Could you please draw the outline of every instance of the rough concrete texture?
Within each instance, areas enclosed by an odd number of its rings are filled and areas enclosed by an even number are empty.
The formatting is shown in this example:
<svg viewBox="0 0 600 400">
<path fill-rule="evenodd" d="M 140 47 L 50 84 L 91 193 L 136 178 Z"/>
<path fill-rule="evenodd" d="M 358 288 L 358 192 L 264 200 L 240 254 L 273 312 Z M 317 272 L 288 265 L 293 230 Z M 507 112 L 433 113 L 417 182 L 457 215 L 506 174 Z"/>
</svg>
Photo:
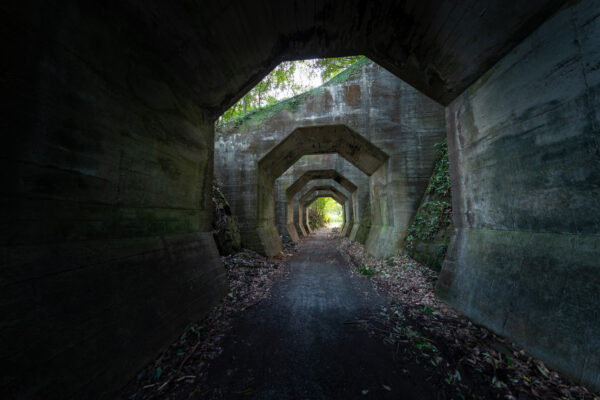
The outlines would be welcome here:
<svg viewBox="0 0 600 400">
<path fill-rule="evenodd" d="M 278 229 L 282 232 L 288 232 L 287 225 L 288 214 L 287 188 L 308 172 L 318 170 L 333 170 L 356 185 L 356 196 L 352 195 L 352 213 L 354 221 L 352 227 L 348 233 L 350 239 L 364 243 L 370 227 L 369 177 L 350 162 L 335 153 L 326 155 L 316 155 L 304 156 L 285 172 L 281 177 L 276 180 L 276 220 Z M 296 226 L 296 231 L 301 232 L 298 223 L 298 201 L 301 194 L 296 194 L 293 199 L 294 203 L 293 208 L 294 215 L 293 219 Z M 361 227 L 356 221 L 361 219 L 366 220 L 365 225 Z"/>
<path fill-rule="evenodd" d="M 213 171 L 213 121 L 196 103 L 188 82 L 181 81 L 180 73 L 164 68 L 164 57 L 143 39 L 145 27 L 113 7 L 64 3 L 53 5 L 32 2 L 17 11 L 15 4 L 2 4 L 2 77 L 0 81 L 3 97 L 12 99 L 10 109 L 2 110 L 0 157 L 2 176 L 2 234 L 0 238 L 0 364 L 0 398 L 92 398 L 118 387 L 136 370 L 154 358 L 157 350 L 177 337 L 188 323 L 202 317 L 226 292 L 226 279 L 212 235 L 211 187 Z"/>
<path fill-rule="evenodd" d="M 280 250 L 279 235 L 274 225 L 273 181 L 303 154 L 337 152 L 370 177 L 371 226 L 366 246 L 373 255 L 385 257 L 396 253 L 402 246 L 408 225 L 417 207 L 432 169 L 435 158 L 434 144 L 445 136 L 443 108 L 374 63 L 365 60 L 341 74 L 323 86 L 225 125 L 218 130 L 215 148 L 215 170 L 232 205 L 235 214 L 239 216 L 244 244 L 260 252 L 273 254 Z"/>
<path fill-rule="evenodd" d="M 455 233 L 438 285 L 439 295 L 465 314 L 519 343 L 553 367 L 600 391 L 600 318 L 597 297 L 600 287 L 600 13 L 596 0 L 579 1 L 556 14 L 496 65 L 447 108 Z"/>
<path fill-rule="evenodd" d="M 120 2 L 65 2 L 32 0 L 27 2 L 2 2 L 0 27 L 3 56 L 0 89 L 6 101 L 1 112 L 2 216 L 0 302 L 2 306 L 1 343 L 2 381 L 10 395 L 22 398 L 93 398 L 108 395 L 182 331 L 185 322 L 200 318 L 223 293 L 224 281 L 210 229 L 210 184 L 212 176 L 212 122 L 281 60 L 308 57 L 365 54 L 439 102 L 447 105 L 565 2 L 556 0 L 461 2 L 422 1 L 418 2 L 330 0 L 309 3 L 268 0 L 220 2 L 169 2 L 125 0 Z M 579 46 L 573 60 L 554 70 L 548 70 L 558 51 L 530 60 L 530 67 L 503 79 L 507 89 L 519 82 L 529 94 L 534 88 L 544 95 L 550 87 L 537 84 L 557 79 L 551 88 L 561 107 L 529 119 L 567 113 L 586 104 L 597 104 L 597 46 L 590 45 L 595 23 L 583 24 L 581 15 L 595 16 L 598 8 L 584 1 L 561 13 L 571 15 L 549 37 L 553 47 L 569 37 L 572 48 Z M 567 270 L 582 271 L 584 253 L 597 258 L 598 250 L 584 244 L 597 239 L 589 224 L 578 220 L 572 210 L 596 206 L 590 192 L 582 193 L 574 185 L 574 202 L 557 203 L 553 221 L 525 207 L 518 220 L 547 221 L 546 235 L 558 244 L 551 249 Z M 598 152 L 574 149 L 580 134 L 549 158 L 570 161 L 555 167 L 556 177 L 548 175 L 548 184 Z M 583 114 L 573 114 L 572 119 L 553 121 L 565 132 L 576 133 Z M 597 280 L 570 279 L 571 288 L 581 284 L 581 297 Z M 561 341 L 575 346 L 583 333 L 570 329 Z M 512 95 L 498 100 L 519 105 L 536 97 Z M 589 189 L 597 175 L 587 172 L 575 181 Z M 477 210 L 477 220 L 494 219 L 498 214 L 488 208 Z M 497 188 L 510 194 L 507 205 L 530 191 L 513 193 L 507 185 Z M 520 240 L 508 253 L 527 255 Z M 461 225 L 459 243 L 474 243 Z M 577 249 L 558 252 L 574 239 Z M 573 103 L 572 92 L 588 93 Z M 397 99 L 406 93 L 402 90 L 387 94 Z M 380 119 L 376 108 L 371 108 L 371 119 Z M 590 366 L 581 375 L 590 382 Z M 565 73 L 577 64 L 579 73 Z M 586 210 L 592 221 L 599 213 Z M 573 226 L 561 230 L 563 219 Z M 520 141 L 506 138 L 519 149 Z M 583 79 L 590 89 L 580 89 Z M 529 40 L 532 49 L 541 46 Z"/>
<path fill-rule="evenodd" d="M 136 39 L 152 45 L 168 63 L 169 71 L 179 71 L 180 79 L 193 88 L 199 105 L 218 116 L 258 82 L 272 68 L 282 60 L 364 54 L 436 101 L 446 105 L 457 96 L 565 2 L 561 0 L 488 0 L 476 3 L 433 0 L 409 1 L 383 0 L 372 2 L 357 0 L 325 0 L 309 3 L 304 1 L 256 0 L 250 3 L 244 0 L 232 0 L 224 7 L 223 2 L 211 0 L 200 3 L 165 4 L 161 1 L 151 0 L 143 2 L 143 7 L 133 0 L 126 0 L 118 9 L 129 18 L 126 23 L 141 23 Z M 107 16 L 109 9 L 100 16 Z"/>
<path fill-rule="evenodd" d="M 338 124 L 334 125 L 328 125 L 301 127 L 295 129 L 258 161 L 257 168 L 257 231 L 258 240 L 256 250 L 268 256 L 276 254 L 281 250 L 281 241 L 275 226 L 275 180 L 305 154 L 320 154 L 337 153 L 366 174 L 370 175 L 387 163 L 388 155 L 356 132 L 344 125 Z"/>
<path fill-rule="evenodd" d="M 296 243 L 299 239 L 294 220 L 295 213 L 294 210 L 295 203 L 294 198 L 310 181 L 322 179 L 331 179 L 341 185 L 348 192 L 348 196 L 351 202 L 350 215 L 349 224 L 345 224 L 342 233 L 346 235 L 352 223 L 354 216 L 354 209 L 358 206 L 354 206 L 357 200 L 357 186 L 334 169 L 329 169 L 325 170 L 310 170 L 306 172 L 299 178 L 292 183 L 286 190 L 286 201 L 287 205 L 286 218 L 286 224 L 289 235 Z"/>
</svg>

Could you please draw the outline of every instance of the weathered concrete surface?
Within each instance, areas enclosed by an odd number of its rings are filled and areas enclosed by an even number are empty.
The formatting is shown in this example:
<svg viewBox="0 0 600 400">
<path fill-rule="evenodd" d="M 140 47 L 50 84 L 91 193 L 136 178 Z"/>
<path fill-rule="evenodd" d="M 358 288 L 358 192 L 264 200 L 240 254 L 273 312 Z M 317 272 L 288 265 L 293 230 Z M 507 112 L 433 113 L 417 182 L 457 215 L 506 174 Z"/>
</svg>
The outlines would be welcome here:
<svg viewBox="0 0 600 400">
<path fill-rule="evenodd" d="M 295 214 L 294 209 L 295 204 L 294 197 L 312 180 L 327 179 L 331 179 L 339 184 L 346 189 L 351 200 L 350 216 L 349 214 L 348 224 L 344 224 L 344 228 L 342 232 L 345 236 L 351 228 L 354 215 L 354 209 L 358 207 L 353 204 L 357 202 L 357 186 L 340 173 L 333 169 L 326 169 L 324 170 L 310 170 L 306 172 L 299 178 L 292 183 L 286 190 L 286 200 L 287 204 L 286 221 L 286 225 L 291 238 L 297 243 L 299 240 L 298 233 L 294 219 Z"/>
<path fill-rule="evenodd" d="M 503 59 L 448 107 L 447 114 L 456 235 L 452 244 L 438 284 L 438 292 L 444 299 L 469 316 L 519 343 L 552 366 L 600 391 L 600 318 L 597 297 L 600 287 L 600 11 L 596 0 L 579 1 L 558 13 Z"/>
<path fill-rule="evenodd" d="M 200 4 L 166 4 L 156 1 L 146 1 L 141 8 L 136 1 L 128 0 L 122 7 L 131 15 L 142 20 L 150 31 L 143 39 L 155 44 L 174 71 L 178 71 L 194 90 L 200 106 L 219 115 L 261 80 L 263 76 L 281 60 L 365 54 L 423 93 L 442 104 L 447 104 L 457 96 L 565 2 L 561 0 L 487 0 L 483 2 L 449 2 L 437 0 L 406 1 L 386 0 L 367 2 L 356 0 L 325 0 L 309 3 L 304 1 L 256 0 L 250 3 L 244 0 L 232 0 L 225 5 L 219 1 L 204 1 Z"/>
<path fill-rule="evenodd" d="M 178 72 L 164 67 L 164 56 L 144 38 L 148 31 L 138 18 L 129 18 L 124 10 L 98 3 L 4 2 L 1 7 L 2 61 L 0 84 L 3 98 L 11 101 L 2 112 L 0 153 L 2 192 L 0 252 L 0 398 L 92 398 L 118 387 L 154 356 L 161 347 L 175 339 L 189 322 L 200 319 L 226 292 L 226 279 L 212 235 L 211 189 L 213 158 L 213 120 L 196 103 L 188 82 Z"/>
<path fill-rule="evenodd" d="M 190 3 L 125 0 L 117 3 L 34 1 L 1 3 L 3 64 L 1 70 L 0 88 L 6 101 L 1 111 L 2 213 L 2 349 L 0 354 L 8 390 L 23 398 L 97 397 L 110 392 L 173 337 L 185 320 L 195 319 L 213 304 L 224 284 L 210 232 L 209 184 L 212 173 L 212 122 L 281 59 L 366 54 L 444 104 L 452 100 L 564 2 L 548 0 L 522 2 L 494 0 L 476 4 L 427 1 L 412 3 L 389 1 L 370 3 L 356 1 L 284 2 L 270 0 Z M 594 47 L 580 48 L 584 57 L 596 55 Z M 557 93 L 570 91 L 568 85 L 556 86 Z"/>
<path fill-rule="evenodd" d="M 352 182 L 356 187 L 356 196 L 352 195 L 353 216 L 354 222 L 348 233 L 350 239 L 364 243 L 370 229 L 370 224 L 369 177 L 350 162 L 337 154 L 328 154 L 326 155 L 316 155 L 304 156 L 284 173 L 281 177 L 276 180 L 276 222 L 280 233 L 287 233 L 288 203 L 286 194 L 287 188 L 306 173 L 316 170 L 334 170 Z M 301 194 L 296 194 L 293 199 L 293 216 L 296 232 L 300 232 L 298 213 L 298 201 Z M 356 220 L 363 220 L 363 226 L 357 223 Z"/>
<path fill-rule="evenodd" d="M 303 127 L 296 128 L 257 162 L 257 224 L 256 231 L 259 240 L 254 244 L 256 250 L 263 254 L 271 256 L 281 251 L 281 242 L 275 226 L 275 180 L 305 154 L 321 154 L 336 153 L 348 160 L 367 175 L 370 175 L 388 161 L 388 155 L 361 135 L 344 125 L 338 124 Z"/>
<path fill-rule="evenodd" d="M 390 256 L 402 247 L 408 225 L 417 207 L 432 169 L 435 156 L 433 145 L 445 136 L 445 125 L 442 108 L 376 64 L 365 61 L 343 73 L 322 87 L 248 116 L 244 119 L 227 124 L 218 130 L 215 148 L 215 169 L 236 214 L 240 219 L 240 227 L 245 245 L 258 251 L 271 254 L 280 250 L 279 235 L 273 226 L 274 214 L 271 196 L 274 177 L 298 159 L 302 153 L 338 152 L 371 177 L 371 208 L 369 217 L 372 221 L 367 248 L 375 256 Z M 388 159 L 372 156 L 383 147 Z M 364 214 L 357 218 L 357 231 L 362 224 Z M 257 197 L 258 205 L 252 200 Z"/>
</svg>

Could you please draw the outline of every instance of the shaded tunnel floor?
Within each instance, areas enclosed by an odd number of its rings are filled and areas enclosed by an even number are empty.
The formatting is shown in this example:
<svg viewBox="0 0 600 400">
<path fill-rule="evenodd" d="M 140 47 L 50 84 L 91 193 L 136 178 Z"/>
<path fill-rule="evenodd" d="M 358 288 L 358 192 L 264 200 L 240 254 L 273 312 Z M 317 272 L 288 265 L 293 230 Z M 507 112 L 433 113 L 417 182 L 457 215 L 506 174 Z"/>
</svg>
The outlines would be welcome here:
<svg viewBox="0 0 600 400">
<path fill-rule="evenodd" d="M 397 256 L 383 261 L 364 256 L 364 247 L 324 228 L 302 240 L 295 254 L 284 252 L 281 258 L 267 259 L 252 253 L 243 252 L 223 258 L 230 281 L 230 292 L 221 305 L 199 324 L 190 325 L 182 336 L 143 370 L 122 390 L 118 399 L 452 399 L 600 399 L 585 389 L 553 371 L 508 340 L 469 320 L 438 300 L 432 291 L 438 274 L 407 257 Z M 197 327 L 198 338 L 192 337 L 192 326 Z M 234 299 L 244 293 L 248 295 L 240 301 Z"/>
<path fill-rule="evenodd" d="M 224 353 L 210 366 L 207 383 L 212 388 L 202 397 L 227 398 L 294 399 L 402 398 L 415 399 L 437 398 L 426 384 L 426 374 L 419 376 L 418 372 L 406 373 L 405 367 L 394 360 L 394 354 L 378 339 L 369 336 L 366 331 L 357 327 L 353 322 L 377 312 L 385 302 L 365 279 L 351 274 L 346 262 L 335 246 L 335 241 L 328 237 L 328 230 L 320 230 L 300 243 L 298 252 L 290 261 L 291 272 L 287 278 L 275 284 L 271 297 L 243 315 L 223 344 Z"/>
</svg>

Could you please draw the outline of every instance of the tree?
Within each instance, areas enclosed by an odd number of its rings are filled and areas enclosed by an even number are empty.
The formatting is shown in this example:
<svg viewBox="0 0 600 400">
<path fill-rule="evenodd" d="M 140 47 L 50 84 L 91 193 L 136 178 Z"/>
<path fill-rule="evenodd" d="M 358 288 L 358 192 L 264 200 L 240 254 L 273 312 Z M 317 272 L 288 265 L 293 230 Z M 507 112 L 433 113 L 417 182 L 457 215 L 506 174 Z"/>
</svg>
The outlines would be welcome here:
<svg viewBox="0 0 600 400">
<path fill-rule="evenodd" d="M 225 123 L 237 117 L 244 115 L 249 112 L 269 105 L 286 98 L 297 95 L 311 88 L 309 84 L 300 80 L 296 72 L 300 69 L 307 71 L 309 76 L 314 78 L 316 74 L 320 78 L 313 87 L 318 86 L 358 61 L 362 56 L 294 61 L 281 63 L 261 80 L 258 84 L 222 115 L 217 123 Z"/>
<path fill-rule="evenodd" d="M 343 220 L 343 209 L 341 205 L 331 197 L 322 197 L 315 200 L 307 210 L 310 224 L 312 228 L 318 228 L 331 223 L 341 223 Z"/>
</svg>

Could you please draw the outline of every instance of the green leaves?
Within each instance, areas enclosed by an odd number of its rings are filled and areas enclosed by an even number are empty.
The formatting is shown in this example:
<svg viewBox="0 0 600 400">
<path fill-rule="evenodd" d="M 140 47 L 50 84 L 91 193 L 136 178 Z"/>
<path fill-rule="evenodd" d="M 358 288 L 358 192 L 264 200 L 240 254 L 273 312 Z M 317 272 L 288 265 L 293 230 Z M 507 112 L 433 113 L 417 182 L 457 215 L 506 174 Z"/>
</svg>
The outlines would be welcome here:
<svg viewBox="0 0 600 400">
<path fill-rule="evenodd" d="M 309 215 L 309 222 L 312 228 L 317 228 L 330 223 L 341 223 L 343 220 L 343 210 L 341 205 L 331 197 L 322 197 L 315 200 L 308 209 Z"/>
<path fill-rule="evenodd" d="M 375 270 L 370 267 L 365 265 L 365 266 L 358 268 L 357 267 L 357 272 L 368 277 L 372 277 L 376 274 Z"/>
<path fill-rule="evenodd" d="M 429 241 L 433 240 L 436 234 L 450 225 L 452 218 L 452 213 L 448 156 L 446 139 L 434 145 L 437 149 L 437 161 L 429 181 L 425 194 L 425 199 L 419 208 L 417 214 L 409 228 L 405 243 L 408 250 L 413 250 L 417 241 Z M 443 248 L 438 248 L 438 256 L 443 259 L 446 251 L 445 245 Z"/>
<path fill-rule="evenodd" d="M 227 110 L 218 122 L 219 124 L 226 123 L 251 111 L 268 106 L 286 98 L 295 96 L 321 84 L 352 65 L 363 57 L 359 56 L 348 57 L 291 61 L 282 62 L 268 74 L 236 103 Z M 301 69 L 305 74 L 297 74 Z M 320 75 L 320 80 L 315 78 Z"/>
<path fill-rule="evenodd" d="M 321 77 L 323 82 L 327 81 L 356 62 L 362 58 L 361 56 L 350 56 L 352 57 L 331 58 L 312 60 L 308 60 L 314 62 L 313 67 L 321 71 Z"/>
</svg>

